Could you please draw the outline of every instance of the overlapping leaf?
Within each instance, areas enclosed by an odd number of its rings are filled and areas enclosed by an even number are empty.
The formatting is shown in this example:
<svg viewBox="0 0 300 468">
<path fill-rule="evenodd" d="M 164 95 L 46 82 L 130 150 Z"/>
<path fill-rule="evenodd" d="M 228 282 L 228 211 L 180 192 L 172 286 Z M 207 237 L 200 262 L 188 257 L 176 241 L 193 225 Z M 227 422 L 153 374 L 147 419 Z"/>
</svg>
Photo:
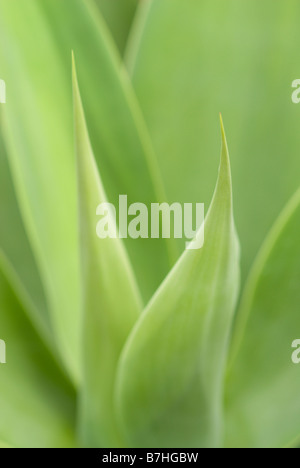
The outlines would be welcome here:
<svg viewBox="0 0 300 468">
<path fill-rule="evenodd" d="M 6 364 L 0 364 L 0 439 L 15 447 L 35 447 L 70 447 L 75 445 L 74 427 L 75 423 L 75 394 L 71 386 L 66 380 L 26 317 L 26 314 L 13 293 L 2 273 L 0 273 L 0 336 L 6 345 Z"/>
<path fill-rule="evenodd" d="M 18 7 L 11 2 L 0 0 L 0 65 L 2 77 L 7 83 L 7 101 L 3 108 L 5 119 L 4 132 L 23 217 L 46 290 L 59 349 L 74 379 L 78 379 L 79 346 L 78 279 L 78 250 L 76 234 L 75 175 L 72 151 L 72 141 L 71 110 L 69 104 L 67 82 L 59 65 L 59 57 L 48 28 L 39 11 L 39 2 L 34 1 L 18 3 Z"/>
<path fill-rule="evenodd" d="M 47 302 L 51 312 L 57 344 L 74 380 L 80 379 L 80 308 L 75 176 L 72 137 L 69 61 L 71 48 L 76 52 L 92 143 L 109 200 L 117 204 L 119 194 L 127 194 L 129 203 L 165 201 L 165 195 L 148 133 L 132 89 L 103 20 L 92 0 L 34 0 L 17 3 L 0 0 L 0 70 L 8 89 L 4 134 L 22 215 L 18 210 L 0 136 L 1 218 L 7 220 L 0 227 L 0 265 L 6 276 L 0 275 L 0 338 L 7 341 L 9 365 L 1 365 L 0 382 L 0 446 L 70 446 L 74 444 L 74 393 L 31 324 L 51 340 Z M 124 444 L 145 447 L 219 446 L 222 432 L 222 383 L 229 331 L 238 289 L 238 250 L 232 216 L 231 183 L 227 151 L 224 145 L 218 186 L 205 223 L 206 241 L 203 250 L 185 252 L 150 303 L 127 342 L 119 367 L 116 397 L 118 422 L 113 404 L 116 368 L 121 350 L 139 312 L 140 303 L 130 264 L 122 244 L 115 239 L 96 239 L 96 206 L 107 199 L 99 178 L 86 127 L 78 89 L 75 82 L 75 113 L 80 209 L 81 246 L 84 294 L 84 373 L 80 413 L 81 432 L 85 445 L 116 447 Z M 233 147 L 237 217 L 244 247 L 244 271 L 248 270 L 251 259 L 279 208 L 298 184 L 299 163 L 293 150 L 298 134 L 298 114 L 290 99 L 290 84 L 300 71 L 294 60 L 297 50 L 299 4 L 294 0 L 265 0 L 216 2 L 187 0 L 155 0 L 142 2 L 126 53 L 127 61 L 157 152 L 170 201 L 208 201 L 217 163 L 216 159 L 199 158 L 211 144 L 216 112 L 221 106 L 236 132 Z M 300 385 L 298 368 L 291 361 L 292 347 L 300 326 L 298 314 L 300 200 L 299 192 L 284 212 L 266 242 L 247 283 L 234 336 L 234 359 L 227 378 L 226 411 L 226 446 L 273 447 L 291 445 L 298 439 L 300 410 L 297 393 Z M 176 249 L 160 240 L 125 240 L 145 299 L 149 298 L 163 278 L 176 255 Z M 96 0 L 122 51 L 135 0 L 122 0 L 122 9 L 110 0 Z M 272 164 L 264 157 L 272 153 Z"/>
<path fill-rule="evenodd" d="M 96 216 L 96 210 L 99 205 L 108 202 L 100 179 L 90 143 L 77 82 L 74 64 L 73 71 L 74 107 L 79 197 L 82 269 L 83 302 L 84 306 L 83 315 L 83 362 L 84 366 L 81 399 L 81 410 L 82 434 L 86 445 L 100 447 L 120 447 L 122 443 L 115 418 L 113 399 L 116 368 L 120 353 L 127 337 L 139 315 L 141 308 L 141 301 L 128 258 L 120 239 L 108 237 L 104 239 L 99 239 L 96 234 L 96 225 L 98 220 Z M 115 221 L 110 213 L 112 226 L 117 230 Z"/>
<path fill-rule="evenodd" d="M 222 423 L 222 380 L 229 333 L 239 285 L 238 246 L 233 220 L 230 167 L 225 136 L 223 131 L 223 145 L 219 178 L 213 200 L 204 224 L 197 235 L 202 236 L 201 230 L 205 228 L 205 242 L 202 250 L 188 250 L 183 255 L 154 297 L 139 321 L 128 341 L 120 362 L 117 385 L 117 406 L 120 423 L 131 447 L 212 447 L 218 445 Z"/>
<path fill-rule="evenodd" d="M 2 266 L 10 276 L 15 288 L 23 299 L 24 306 L 31 317 L 36 326 L 46 339 L 50 340 L 52 335 L 48 309 L 42 284 L 32 252 L 24 228 L 15 194 L 6 154 L 1 133 L 0 135 L 0 217 L 2 221 L 0 225 L 0 245 L 1 257 L 4 261 Z"/>
<path fill-rule="evenodd" d="M 122 63 L 114 47 L 100 15 L 89 0 L 45 0 L 39 3 L 40 9 L 51 28 L 51 32 L 56 40 L 62 60 L 59 66 L 65 68 L 66 76 L 69 76 L 69 62 L 70 50 L 74 50 L 78 66 L 78 75 L 82 88 L 82 93 L 91 141 L 107 192 L 108 200 L 118 206 L 119 195 L 128 195 L 128 204 L 139 202 L 144 203 L 149 207 L 151 203 L 166 201 L 156 160 L 144 121 Z M 165 239 L 125 239 L 126 246 L 133 263 L 141 290 L 145 299 L 149 299 L 165 276 L 176 256 L 176 250 L 170 241 Z"/>
<path fill-rule="evenodd" d="M 300 292 L 299 288 L 300 276 L 300 252 L 299 241 L 300 219 L 300 192 L 298 191 L 282 214 L 265 242 L 246 285 L 241 304 L 233 342 L 233 361 L 230 367 L 227 382 L 227 399 L 226 444 L 232 447 L 264 447 L 273 448 L 285 446 L 300 436 L 300 402 L 299 398 L 300 378 L 300 368 L 292 362 L 292 343 L 300 337 L 300 316 L 299 312 Z"/>
<path fill-rule="evenodd" d="M 1 77 L 7 83 L 6 126 L 5 135 L 21 209 L 46 290 L 61 354 L 75 379 L 79 378 L 78 364 L 79 360 L 78 263 L 78 249 L 76 237 L 75 181 L 72 146 L 71 117 L 72 113 L 69 66 L 71 49 L 76 49 L 93 143 L 97 155 L 101 155 L 101 167 L 110 200 L 117 203 L 119 194 L 128 194 L 128 203 L 140 201 L 149 204 L 155 201 L 165 201 L 150 143 L 132 91 L 99 13 L 88 0 L 53 0 L 22 2 L 17 7 L 10 2 L 0 0 L 0 40 L 2 45 L 0 55 Z M 170 262 L 164 240 L 153 240 L 141 239 L 135 242 L 128 241 L 128 247 L 140 280 L 144 296 L 148 299 L 169 269 Z"/>
</svg>

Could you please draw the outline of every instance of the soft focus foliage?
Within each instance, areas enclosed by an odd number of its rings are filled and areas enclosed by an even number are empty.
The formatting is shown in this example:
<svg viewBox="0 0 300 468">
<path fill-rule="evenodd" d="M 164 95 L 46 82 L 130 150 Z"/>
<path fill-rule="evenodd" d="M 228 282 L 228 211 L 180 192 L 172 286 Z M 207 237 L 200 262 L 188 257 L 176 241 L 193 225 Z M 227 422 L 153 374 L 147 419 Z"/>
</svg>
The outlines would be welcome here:
<svg viewBox="0 0 300 468">
<path fill-rule="evenodd" d="M 300 4 L 295 0 L 215 0 L 27 0 L 22 1 L 0 0 L 0 79 L 6 80 L 7 104 L 0 104 L 0 337 L 7 345 L 7 364 L 0 364 L 0 447 L 281 447 L 294 445 L 300 433 L 299 370 L 291 361 L 291 342 L 299 337 L 300 223 L 298 109 L 291 101 L 291 82 L 300 75 L 298 49 Z M 104 200 L 116 204 L 121 194 L 128 194 L 128 203 L 205 202 L 209 208 L 204 222 L 205 242 L 203 249 L 184 251 L 184 242 L 172 239 L 98 239 L 96 235 L 96 206 Z M 218 178 L 219 131 L 216 123 L 221 110 L 228 130 L 231 164 L 223 125 L 221 121 L 222 151 Z M 234 223 L 240 236 L 242 279 L 240 283 L 239 246 Z M 72 93 L 71 51 L 76 59 L 78 79 L 73 62 L 73 89 Z"/>
</svg>

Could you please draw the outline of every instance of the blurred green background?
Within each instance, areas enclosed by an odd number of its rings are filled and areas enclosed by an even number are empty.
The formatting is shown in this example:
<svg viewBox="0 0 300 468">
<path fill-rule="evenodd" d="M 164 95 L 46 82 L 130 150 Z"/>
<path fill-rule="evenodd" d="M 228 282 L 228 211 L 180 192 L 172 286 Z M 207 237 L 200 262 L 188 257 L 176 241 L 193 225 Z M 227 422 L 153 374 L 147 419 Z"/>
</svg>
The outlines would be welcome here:
<svg viewBox="0 0 300 468">
<path fill-rule="evenodd" d="M 300 185 L 300 145 L 299 128 L 300 106 L 292 103 L 292 82 L 300 76 L 299 46 L 300 42 L 299 22 L 300 2 L 295 0 L 126 0 L 0 0 L 0 78 L 6 81 L 8 103 L 1 105 L 0 140 L 0 239 L 1 267 L 35 325 L 49 345 L 59 343 L 60 352 L 76 381 L 78 374 L 78 342 L 80 291 L 76 177 L 74 157 L 71 70 L 71 50 L 75 53 L 79 81 L 90 135 L 98 166 L 109 201 L 116 203 L 120 194 L 128 194 L 129 202 L 204 202 L 208 208 L 215 186 L 219 161 L 219 111 L 223 115 L 231 158 L 233 181 L 235 220 L 241 244 L 242 278 L 244 282 L 260 246 L 285 204 Z M 184 240 L 166 250 L 163 241 L 127 241 L 126 245 L 146 304 L 184 248 Z"/>
</svg>

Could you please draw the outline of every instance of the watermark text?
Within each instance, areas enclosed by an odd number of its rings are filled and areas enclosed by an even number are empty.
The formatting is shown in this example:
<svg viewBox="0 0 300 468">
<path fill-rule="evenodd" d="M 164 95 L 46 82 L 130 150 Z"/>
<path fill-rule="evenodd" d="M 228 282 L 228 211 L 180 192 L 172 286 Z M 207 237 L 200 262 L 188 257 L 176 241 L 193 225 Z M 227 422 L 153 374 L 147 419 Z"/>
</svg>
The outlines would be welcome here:
<svg viewBox="0 0 300 468">
<path fill-rule="evenodd" d="M 4 340 L 0 340 L 0 364 L 6 364 L 6 344 Z"/>
<path fill-rule="evenodd" d="M 134 203 L 128 206 L 128 200 L 127 195 L 120 195 L 119 200 L 119 214 L 117 223 L 117 209 L 112 203 L 101 203 L 96 210 L 96 215 L 100 217 L 96 227 L 97 236 L 102 239 L 109 238 L 128 238 L 136 239 L 140 238 L 145 239 L 171 238 L 180 239 L 184 238 L 186 241 L 186 249 L 193 250 L 202 248 L 204 244 L 204 203 L 196 203 L 194 207 L 192 203 L 184 203 L 183 206 L 179 203 L 174 203 L 170 205 L 166 203 L 152 203 L 150 209 L 143 203 Z"/>
<path fill-rule="evenodd" d="M 4 80 L 0 79 L 0 104 L 2 104 L 6 103 L 6 84 Z"/>
</svg>

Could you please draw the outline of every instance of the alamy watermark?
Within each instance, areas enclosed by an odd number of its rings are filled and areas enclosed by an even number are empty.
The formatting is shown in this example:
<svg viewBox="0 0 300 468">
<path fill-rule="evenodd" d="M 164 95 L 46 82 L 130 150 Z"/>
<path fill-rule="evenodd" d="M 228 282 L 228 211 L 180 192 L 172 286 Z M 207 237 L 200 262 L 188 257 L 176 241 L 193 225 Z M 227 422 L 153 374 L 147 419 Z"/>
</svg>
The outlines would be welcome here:
<svg viewBox="0 0 300 468">
<path fill-rule="evenodd" d="M 4 340 L 0 340 L 0 364 L 6 364 L 6 344 Z"/>
<path fill-rule="evenodd" d="M 4 80 L 0 79 L 0 104 L 2 104 L 6 103 L 6 84 Z"/>
<path fill-rule="evenodd" d="M 170 205 L 166 203 L 152 203 L 150 209 L 143 203 L 134 203 L 128 206 L 128 199 L 127 195 L 119 195 L 118 223 L 117 220 L 117 209 L 112 203 L 102 203 L 97 207 L 96 214 L 101 217 L 97 224 L 96 229 L 97 236 L 102 239 L 109 238 L 129 238 L 136 239 L 140 238 L 145 239 L 169 238 L 173 237 L 179 239 L 184 238 L 186 241 L 186 249 L 194 250 L 202 248 L 204 244 L 204 203 L 186 203 L 182 205 L 179 203 L 174 203 Z"/>
<path fill-rule="evenodd" d="M 292 354 L 291 359 L 294 364 L 299 364 L 300 362 L 300 339 L 295 339 L 292 343 L 291 347 L 295 349 Z"/>
<path fill-rule="evenodd" d="M 292 82 L 292 88 L 296 89 L 292 92 L 292 102 L 295 104 L 299 104 L 300 102 L 300 79 L 297 79 Z"/>
</svg>

